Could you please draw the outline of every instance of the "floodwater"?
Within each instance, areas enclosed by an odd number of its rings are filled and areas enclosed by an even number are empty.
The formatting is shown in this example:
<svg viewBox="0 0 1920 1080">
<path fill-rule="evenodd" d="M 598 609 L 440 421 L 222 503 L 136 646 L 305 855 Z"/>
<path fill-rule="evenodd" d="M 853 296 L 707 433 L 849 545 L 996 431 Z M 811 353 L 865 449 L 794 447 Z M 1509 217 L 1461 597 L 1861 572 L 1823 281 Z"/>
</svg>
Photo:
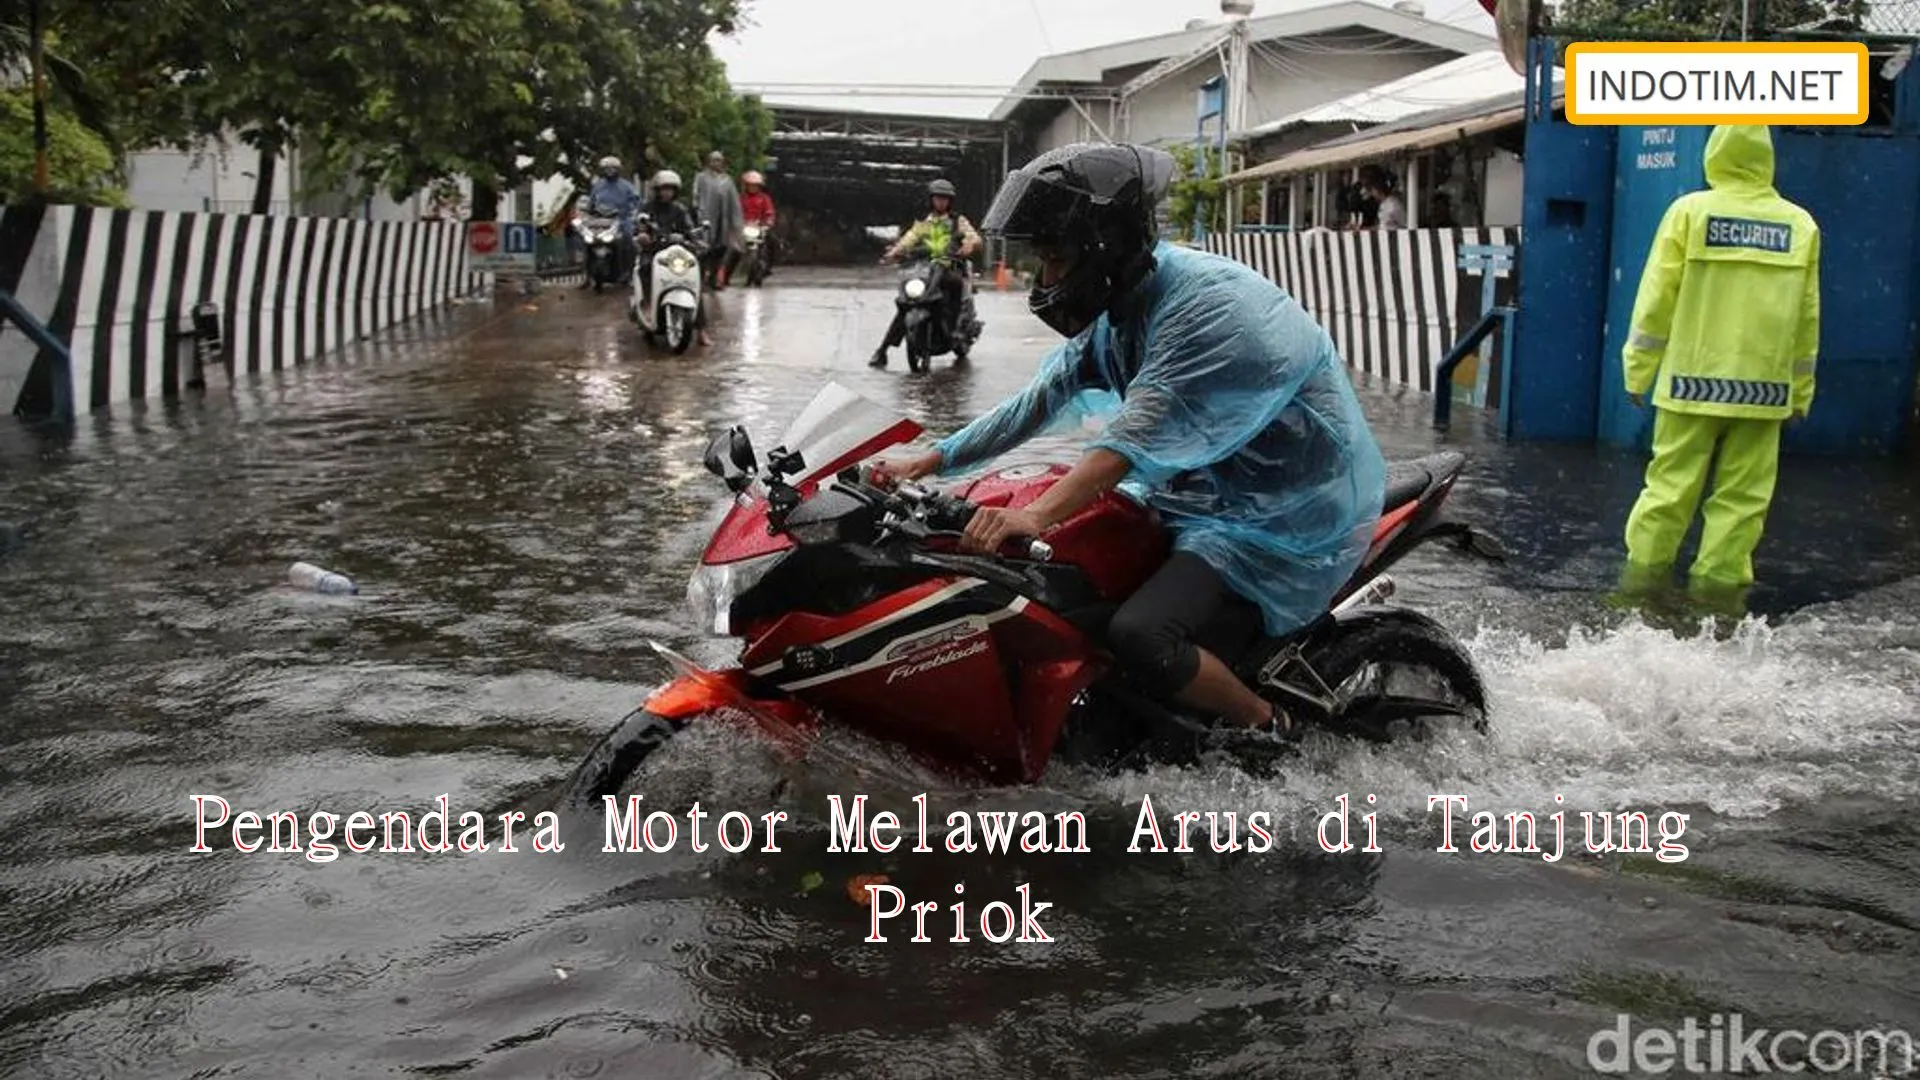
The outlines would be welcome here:
<svg viewBox="0 0 1920 1080">
<path fill-rule="evenodd" d="M 1580 448 L 1506 447 L 1473 430 L 1445 437 L 1474 456 L 1455 505 L 1508 540 L 1514 560 L 1494 567 L 1434 550 L 1403 563 L 1401 600 L 1428 609 L 1470 643 L 1491 684 L 1492 736 L 1417 748 L 1317 747 L 1273 780 L 1222 769 L 1107 777 L 1056 772 L 1041 791 L 957 792 L 850 741 L 796 764 L 721 731 L 683 735 L 633 788 L 651 809 L 789 813 L 768 853 L 603 854 L 600 820 L 562 822 L 563 853 L 536 853 L 529 821 L 501 853 L 500 813 L 537 806 L 600 734 L 668 673 L 647 639 L 711 660 L 727 656 L 683 614 L 684 586 L 722 493 L 697 460 L 713 431 L 745 422 L 764 447 L 828 377 L 948 431 L 1019 384 L 1049 339 L 1015 294 L 983 297 L 987 334 L 970 367 L 915 376 L 863 366 L 887 316 L 886 276 L 794 270 L 718 299 L 715 349 L 679 358 L 648 354 L 611 298 L 565 289 L 465 306 L 334 359 L 171 407 L 123 410 L 54 445 L 8 427 L 0 438 L 0 520 L 14 523 L 0 566 L 0 1076 L 937 1077 L 1552 1077 L 1589 1075 L 1588 1039 L 1630 1011 L 1635 1030 L 1738 1012 L 1747 1028 L 1920 1029 L 1920 712 L 1920 558 L 1913 465 L 1789 461 L 1762 559 L 1757 621 L 1716 637 L 1645 627 L 1604 604 L 1638 459 Z M 865 792 L 910 817 L 918 791 L 930 791 L 936 846 L 952 809 L 1083 809 L 1092 820 L 1091 854 L 973 855 L 827 852 L 827 794 Z M 225 827 L 196 855 L 194 795 L 220 796 L 237 812 L 429 810 L 443 792 L 452 811 L 486 813 L 488 853 L 240 853 Z M 1504 813 L 1568 809 L 1567 857 L 1469 852 L 1441 853 L 1430 794 Z M 1278 843 L 1270 853 L 1192 854 L 1127 852 L 1145 795 L 1172 843 L 1179 811 L 1266 811 Z M 1684 861 L 1581 853 L 1580 810 L 1687 814 Z M 951 902 L 1014 901 L 1027 883 L 1052 944 L 951 943 Z M 913 943 L 910 913 L 872 946 L 849 877 L 883 872 L 909 901 L 939 901 L 931 943 Z M 1368 409 L 1394 456 L 1431 450 L 1426 398 L 1367 388 Z M 1341 793 L 1378 813 L 1380 853 L 1322 854 L 1313 827 Z M 279 584 L 297 559 L 345 572 L 362 584 L 356 599 L 295 594 Z"/>
</svg>

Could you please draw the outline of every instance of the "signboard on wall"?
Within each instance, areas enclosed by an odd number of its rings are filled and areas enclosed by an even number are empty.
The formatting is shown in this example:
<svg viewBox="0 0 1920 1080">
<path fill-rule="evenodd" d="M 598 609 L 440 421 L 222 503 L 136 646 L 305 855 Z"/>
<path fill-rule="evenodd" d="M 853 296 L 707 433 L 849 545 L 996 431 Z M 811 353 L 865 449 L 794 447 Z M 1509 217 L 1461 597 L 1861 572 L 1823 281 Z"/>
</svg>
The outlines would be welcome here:
<svg viewBox="0 0 1920 1080">
<path fill-rule="evenodd" d="M 533 274 L 536 268 L 536 229 L 532 223 L 490 222 L 469 222 L 468 229 L 469 269 L 476 272 Z"/>
</svg>

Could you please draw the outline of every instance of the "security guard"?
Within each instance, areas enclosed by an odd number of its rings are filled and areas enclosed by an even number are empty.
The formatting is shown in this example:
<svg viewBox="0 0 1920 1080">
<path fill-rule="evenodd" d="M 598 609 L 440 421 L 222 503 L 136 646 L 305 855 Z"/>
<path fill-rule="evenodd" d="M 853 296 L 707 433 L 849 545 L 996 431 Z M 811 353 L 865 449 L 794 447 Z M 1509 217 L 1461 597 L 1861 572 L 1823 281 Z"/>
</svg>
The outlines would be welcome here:
<svg viewBox="0 0 1920 1080">
<path fill-rule="evenodd" d="M 1704 167 L 1709 189 L 1686 194 L 1669 206 L 1656 233 L 1637 294 L 1623 357 L 1625 388 L 1636 405 L 1644 408 L 1650 388 L 1657 413 L 1645 486 L 1626 524 L 1628 588 L 1668 576 L 1712 472 L 1699 553 L 1690 570 L 1690 590 L 1710 601 L 1744 591 L 1754 580 L 1752 563 L 1775 487 L 1781 427 L 1805 417 L 1813 400 L 1819 332 L 1819 229 L 1809 212 L 1780 196 L 1773 186 L 1775 160 L 1769 129 L 1761 125 L 1716 126 L 1706 145 Z"/>
</svg>

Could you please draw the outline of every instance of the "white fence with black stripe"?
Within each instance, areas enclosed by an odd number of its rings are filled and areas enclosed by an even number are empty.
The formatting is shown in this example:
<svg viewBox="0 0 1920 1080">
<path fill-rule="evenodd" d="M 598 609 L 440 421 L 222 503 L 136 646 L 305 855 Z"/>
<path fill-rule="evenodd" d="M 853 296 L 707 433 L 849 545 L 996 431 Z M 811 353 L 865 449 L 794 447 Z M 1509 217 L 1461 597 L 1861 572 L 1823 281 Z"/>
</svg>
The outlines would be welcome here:
<svg viewBox="0 0 1920 1080">
<path fill-rule="evenodd" d="M 114 404 L 177 394 L 192 377 L 189 338 L 194 308 L 203 303 L 215 304 L 226 368 L 234 374 L 284 370 L 431 311 L 485 286 L 486 275 L 468 271 L 464 225 L 439 222 L 375 222 L 330 218 L 134 211 L 58 206 L 41 211 L 9 207 L 0 213 L 40 216 L 29 250 L 0 253 L 20 302 L 69 347 L 74 414 L 105 411 Z M 19 397 L 46 391 L 35 383 L 54 363 L 44 350 L 30 349 L 35 360 Z M 20 336 L 0 340 L 0 369 L 22 349 Z M 0 229 L 17 250 L 24 228 Z"/>
<path fill-rule="evenodd" d="M 1438 368 L 1452 345 L 1478 321 L 1486 298 L 1479 271 L 1462 267 L 1462 251 L 1477 245 L 1517 248 L 1521 234 L 1517 227 L 1348 231 L 1258 232 L 1215 234 L 1207 239 L 1206 249 L 1248 264 L 1292 295 L 1326 328 L 1350 366 L 1392 384 L 1433 392 Z M 1495 279 L 1494 302 L 1512 304 L 1517 285 L 1510 270 Z"/>
</svg>

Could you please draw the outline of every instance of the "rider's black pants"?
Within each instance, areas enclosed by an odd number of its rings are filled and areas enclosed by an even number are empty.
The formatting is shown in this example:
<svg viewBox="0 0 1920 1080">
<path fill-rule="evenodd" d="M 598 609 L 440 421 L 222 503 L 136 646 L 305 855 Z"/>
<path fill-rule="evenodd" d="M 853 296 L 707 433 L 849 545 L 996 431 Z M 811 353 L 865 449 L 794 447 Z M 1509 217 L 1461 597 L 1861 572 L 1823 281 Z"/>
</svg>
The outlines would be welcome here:
<svg viewBox="0 0 1920 1080">
<path fill-rule="evenodd" d="M 1149 695 L 1168 700 L 1193 681 L 1200 669 L 1199 649 L 1229 655 L 1256 637 L 1264 625 L 1258 606 L 1240 596 L 1206 561 L 1188 552 L 1177 552 L 1116 611 L 1107 629 L 1108 645 L 1122 665 L 1127 679 Z"/>
</svg>

